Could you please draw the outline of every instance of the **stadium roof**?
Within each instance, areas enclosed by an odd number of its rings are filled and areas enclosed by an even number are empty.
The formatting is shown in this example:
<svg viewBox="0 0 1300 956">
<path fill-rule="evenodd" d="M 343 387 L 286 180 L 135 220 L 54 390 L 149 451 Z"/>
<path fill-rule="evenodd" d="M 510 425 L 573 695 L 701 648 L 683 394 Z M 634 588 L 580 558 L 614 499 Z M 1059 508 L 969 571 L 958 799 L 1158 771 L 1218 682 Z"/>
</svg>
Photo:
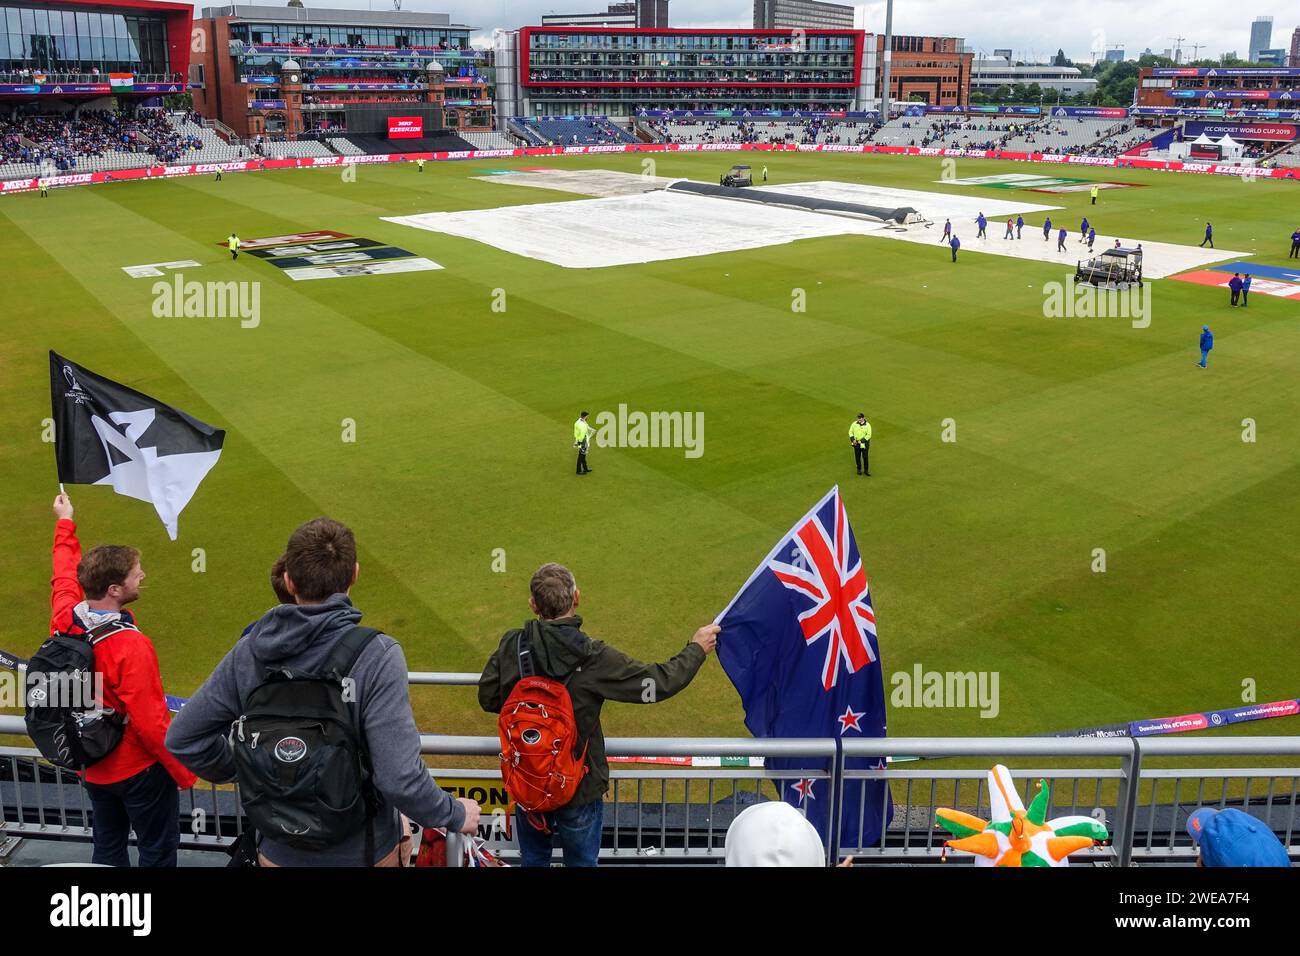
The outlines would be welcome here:
<svg viewBox="0 0 1300 956">
<path fill-rule="evenodd" d="M 310 25 L 342 25 L 441 28 L 451 27 L 469 29 L 469 25 L 452 23 L 448 14 L 390 10 L 381 11 L 238 4 L 223 4 L 202 9 L 202 18 L 234 17 L 246 21 Z"/>
</svg>

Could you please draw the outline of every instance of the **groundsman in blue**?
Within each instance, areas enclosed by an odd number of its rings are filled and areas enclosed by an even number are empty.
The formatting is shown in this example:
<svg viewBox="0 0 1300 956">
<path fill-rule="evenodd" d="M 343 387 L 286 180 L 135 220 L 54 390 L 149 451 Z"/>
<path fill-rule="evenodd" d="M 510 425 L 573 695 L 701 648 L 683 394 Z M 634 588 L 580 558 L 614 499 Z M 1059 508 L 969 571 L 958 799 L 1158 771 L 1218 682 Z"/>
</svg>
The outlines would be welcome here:
<svg viewBox="0 0 1300 956">
<path fill-rule="evenodd" d="M 861 475 L 870 476 L 869 467 L 869 446 L 872 435 L 872 429 L 863 412 L 859 412 L 855 421 L 850 424 L 849 435 L 854 452 L 857 474 Z"/>
</svg>

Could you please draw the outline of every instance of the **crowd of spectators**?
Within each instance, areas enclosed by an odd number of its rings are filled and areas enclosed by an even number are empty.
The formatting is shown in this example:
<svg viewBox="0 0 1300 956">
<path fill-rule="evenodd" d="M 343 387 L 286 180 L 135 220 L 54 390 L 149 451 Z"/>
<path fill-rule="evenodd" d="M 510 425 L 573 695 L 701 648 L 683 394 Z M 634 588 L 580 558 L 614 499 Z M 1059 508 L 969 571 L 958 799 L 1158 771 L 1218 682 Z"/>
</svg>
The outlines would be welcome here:
<svg viewBox="0 0 1300 956">
<path fill-rule="evenodd" d="M 162 162 L 175 162 L 191 151 L 202 148 L 202 141 L 196 136 L 178 132 L 167 119 L 163 111 L 141 109 L 130 115 L 106 110 L 84 110 L 77 114 L 23 116 L 13 120 L 0 120 L 0 161 L 7 163 L 25 163 L 48 164 L 62 172 L 75 171 L 83 160 L 120 152 L 152 154 Z"/>
<path fill-rule="evenodd" d="M 609 100 L 635 96 L 643 98 L 641 102 L 629 102 L 620 105 L 618 109 L 610 108 L 609 113 L 620 113 L 625 109 L 632 113 L 644 109 L 667 110 L 728 110 L 739 112 L 756 108 L 754 100 L 760 100 L 768 104 L 780 102 L 779 109 L 815 112 L 827 112 L 846 109 L 844 101 L 820 101 L 792 102 L 783 100 L 794 93 L 788 88 L 744 90 L 744 95 L 751 98 L 748 102 L 731 100 L 738 92 L 735 88 L 682 87 L 684 88 L 620 89 L 615 96 L 608 90 L 597 88 L 578 88 L 548 89 L 533 98 L 538 103 L 555 102 L 560 108 L 554 109 L 554 113 L 579 112 L 584 108 L 569 108 L 573 100 Z M 762 108 L 779 108 L 771 105 Z"/>
<path fill-rule="evenodd" d="M 666 142 L 691 142 L 749 144 L 810 144 L 863 145 L 869 142 L 879 126 L 877 122 L 815 118 L 796 120 L 767 121 L 715 119 L 675 119 L 646 121 L 648 126 L 663 137 Z M 705 126 L 702 134 L 697 128 L 701 125 Z"/>
<path fill-rule="evenodd" d="M 409 72 L 386 73 L 367 76 L 339 75 L 326 71 L 317 71 L 309 70 L 302 73 L 302 82 L 308 84 L 318 83 L 331 84 L 374 84 L 378 83 L 389 84 L 406 84 L 423 83 L 428 75 Z"/>
<path fill-rule="evenodd" d="M 91 83 L 108 82 L 109 74 L 118 71 L 108 65 L 102 70 L 97 66 L 86 67 L 85 63 L 64 63 L 58 69 L 36 70 L 26 67 L 15 69 L 0 70 L 0 83 L 24 84 L 39 83 Z M 121 73 L 135 73 L 137 80 L 146 75 L 150 82 L 184 82 L 184 77 L 178 73 L 136 73 L 136 66 L 128 64 L 122 66 Z"/>
<path fill-rule="evenodd" d="M 389 46 L 368 44 L 359 40 L 354 43 L 326 43 L 309 35 L 305 36 L 296 34 L 286 37 L 274 36 L 257 41 L 257 45 L 277 45 L 303 46 L 314 49 L 336 49 L 340 48 L 373 50 L 382 55 L 383 51 L 394 50 L 433 49 L 445 51 L 467 49 L 458 43 L 449 43 L 444 40 L 433 46 L 424 46 L 416 47 L 406 43 Z"/>
<path fill-rule="evenodd" d="M 1118 136 L 1114 134 L 1088 146 L 1066 148 L 1060 152 L 1069 155 L 1112 157 L 1120 156 L 1155 136 L 1156 130 L 1143 128 L 1123 132 L 1127 135 Z"/>
<path fill-rule="evenodd" d="M 532 82 L 558 81 L 621 82 L 789 82 L 790 74 L 782 71 L 770 70 L 729 71 L 713 70 L 702 72 L 691 70 L 642 70 L 630 71 L 614 69 L 530 69 L 529 76 Z M 854 84 L 851 71 L 818 71 L 799 73 L 799 79 L 805 82 Z"/>
<path fill-rule="evenodd" d="M 914 125 L 906 120 L 901 124 L 902 128 L 914 128 L 919 132 L 906 145 L 924 148 L 933 145 L 946 145 L 956 148 L 990 150 L 999 148 L 1012 138 L 1018 136 L 1028 136 L 1032 142 L 1040 124 L 1034 122 L 1014 123 L 999 125 L 986 120 L 940 119 L 927 121 L 920 120 Z M 983 133 L 994 135 L 979 136 Z"/>
<path fill-rule="evenodd" d="M 342 106 L 352 104 L 423 102 L 422 95 L 402 94 L 379 97 L 369 97 L 343 96 L 335 94 L 328 94 L 320 96 L 304 94 L 301 101 L 306 105 Z"/>
</svg>

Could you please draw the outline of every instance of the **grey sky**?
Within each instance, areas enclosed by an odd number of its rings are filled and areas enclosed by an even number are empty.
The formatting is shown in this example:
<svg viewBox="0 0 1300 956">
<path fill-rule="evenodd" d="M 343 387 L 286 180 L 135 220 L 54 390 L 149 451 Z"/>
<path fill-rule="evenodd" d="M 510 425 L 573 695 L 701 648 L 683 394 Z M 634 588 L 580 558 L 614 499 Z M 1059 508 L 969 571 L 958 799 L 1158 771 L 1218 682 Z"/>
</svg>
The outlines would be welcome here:
<svg viewBox="0 0 1300 956">
<path fill-rule="evenodd" d="M 1090 59 L 1090 52 L 1118 44 L 1132 57 L 1148 47 L 1158 54 L 1175 45 L 1171 37 L 1182 34 L 1185 58 L 1190 57 L 1193 43 L 1203 44 L 1198 56 L 1215 56 L 1230 50 L 1246 56 L 1251 22 L 1256 16 L 1274 16 L 1272 46 L 1289 48 L 1292 32 L 1300 23 L 1296 5 L 1275 0 L 1257 0 L 1235 15 L 1232 7 L 1203 0 L 1149 0 L 1136 4 L 1128 0 L 1002 0 L 993 4 L 956 0 L 895 0 L 894 30 L 898 33 L 962 36 L 979 52 L 1009 47 L 1025 58 L 1052 56 L 1059 47 L 1074 59 Z M 402 0 L 403 9 L 449 13 L 455 21 L 473 26 L 476 45 L 484 43 L 493 28 L 538 24 L 543 13 L 593 12 L 605 9 L 610 0 Z M 671 0 L 670 23 L 682 27 L 752 27 L 752 0 Z M 304 0 L 309 7 L 390 9 L 393 0 Z M 858 26 L 883 32 L 885 3 L 858 4 Z M 261 0 L 279 5 L 284 0 Z"/>
</svg>

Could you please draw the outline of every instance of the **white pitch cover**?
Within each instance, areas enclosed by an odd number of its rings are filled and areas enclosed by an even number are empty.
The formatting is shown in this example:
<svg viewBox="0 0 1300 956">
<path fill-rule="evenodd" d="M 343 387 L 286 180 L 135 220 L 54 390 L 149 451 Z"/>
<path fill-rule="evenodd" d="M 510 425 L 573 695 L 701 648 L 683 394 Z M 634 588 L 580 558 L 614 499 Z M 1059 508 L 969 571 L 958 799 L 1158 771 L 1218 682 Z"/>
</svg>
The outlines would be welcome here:
<svg viewBox="0 0 1300 956">
<path fill-rule="evenodd" d="M 285 270 L 285 274 L 296 281 L 404 273 L 437 270 L 445 268 L 428 258 L 417 257 L 408 259 L 379 261 L 324 267 L 311 267 Z"/>
</svg>

